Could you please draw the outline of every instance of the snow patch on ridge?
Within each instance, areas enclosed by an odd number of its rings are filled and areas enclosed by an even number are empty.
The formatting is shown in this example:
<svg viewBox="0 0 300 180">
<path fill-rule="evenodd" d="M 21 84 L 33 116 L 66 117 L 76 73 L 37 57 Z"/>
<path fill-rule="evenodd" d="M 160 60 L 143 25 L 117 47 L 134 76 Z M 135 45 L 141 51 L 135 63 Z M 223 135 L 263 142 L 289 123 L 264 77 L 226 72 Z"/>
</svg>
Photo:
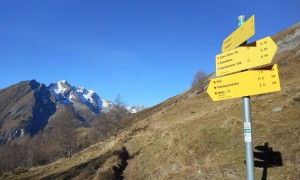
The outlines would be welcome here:
<svg viewBox="0 0 300 180">
<path fill-rule="evenodd" d="M 142 105 L 137 105 L 128 107 L 127 106 L 127 110 L 131 113 L 136 113 L 145 109 L 146 109 L 146 107 Z"/>
<path fill-rule="evenodd" d="M 102 99 L 92 90 L 88 90 L 83 87 L 78 87 L 70 85 L 66 80 L 62 80 L 55 83 L 50 84 L 48 88 L 49 88 L 50 93 L 54 96 L 57 101 L 64 105 L 69 105 L 71 104 L 75 109 L 78 108 L 83 105 L 86 106 L 92 111 L 97 114 L 99 114 L 102 112 L 106 112 L 110 110 L 115 106 L 112 102 L 108 100 Z M 135 105 L 137 106 L 126 107 L 129 112 L 132 113 L 136 113 L 142 110 L 147 109 L 142 105 Z"/>
<path fill-rule="evenodd" d="M 66 80 L 61 80 L 63 81 L 59 81 L 57 84 L 57 88 L 54 89 L 54 90 L 57 94 L 61 94 L 65 93 L 69 90 L 70 86 Z"/>
<path fill-rule="evenodd" d="M 101 99 L 94 91 L 85 89 L 84 87 L 78 87 L 70 85 L 66 80 L 61 80 L 63 81 L 58 81 L 57 83 L 53 83 L 49 85 L 49 89 L 50 93 L 54 96 L 56 100 L 63 104 L 73 104 L 74 107 L 79 107 L 79 105 L 84 105 L 86 106 L 95 113 L 98 114 L 102 111 L 106 109 L 110 109 L 111 106 L 113 106 L 111 102 L 106 100 Z"/>
</svg>

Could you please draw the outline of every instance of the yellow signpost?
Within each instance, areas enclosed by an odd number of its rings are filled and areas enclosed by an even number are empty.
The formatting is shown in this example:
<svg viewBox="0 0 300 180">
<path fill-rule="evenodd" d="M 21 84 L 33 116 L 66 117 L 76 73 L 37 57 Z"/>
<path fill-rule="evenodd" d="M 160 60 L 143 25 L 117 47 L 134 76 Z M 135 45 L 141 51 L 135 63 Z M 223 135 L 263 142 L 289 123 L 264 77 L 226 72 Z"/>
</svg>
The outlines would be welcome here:
<svg viewBox="0 0 300 180">
<path fill-rule="evenodd" d="M 242 97 L 243 103 L 244 129 L 244 137 L 246 157 L 246 164 L 247 180 L 255 180 L 252 135 L 252 126 L 250 100 L 250 96 L 260 94 L 273 92 L 281 90 L 277 65 L 276 64 L 267 69 L 268 68 L 253 70 L 248 69 L 261 66 L 271 63 L 277 49 L 277 46 L 270 37 L 266 37 L 251 44 L 247 45 L 247 40 L 255 34 L 254 15 L 252 16 L 245 22 L 245 15 L 238 16 L 239 28 L 237 29 L 223 41 L 222 50 L 223 54 L 216 55 L 216 76 L 221 76 L 211 80 L 207 90 L 207 92 L 213 101 L 218 101 L 235 98 Z M 247 71 L 239 72 L 243 70 Z"/>
<path fill-rule="evenodd" d="M 277 46 L 275 42 L 268 36 L 268 37 L 261 39 L 252 44 L 254 45 L 243 46 L 218 55 L 216 55 L 216 76 L 220 76 L 232 73 L 251 68 L 269 64 L 271 63 L 277 49 Z"/>
<path fill-rule="evenodd" d="M 237 29 L 229 36 L 223 41 L 222 50 L 223 53 L 231 50 L 235 48 L 240 45 L 255 34 L 255 28 L 254 23 L 255 23 L 254 19 L 254 15 L 253 15 L 241 26 Z"/>
<path fill-rule="evenodd" d="M 272 92 L 279 91 L 281 90 L 280 86 L 279 77 L 277 66 L 277 64 L 274 64 L 271 70 L 250 70 L 226 76 L 215 78 L 211 80 L 207 91 L 213 101 L 217 101 L 235 98 L 260 94 Z"/>
</svg>

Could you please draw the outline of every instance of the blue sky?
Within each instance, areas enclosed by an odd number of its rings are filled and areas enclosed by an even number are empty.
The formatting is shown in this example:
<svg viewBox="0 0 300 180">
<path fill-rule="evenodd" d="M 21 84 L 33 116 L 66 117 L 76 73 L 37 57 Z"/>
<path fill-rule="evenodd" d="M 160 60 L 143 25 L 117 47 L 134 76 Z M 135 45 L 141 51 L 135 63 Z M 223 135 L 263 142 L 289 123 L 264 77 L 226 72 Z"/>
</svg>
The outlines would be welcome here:
<svg viewBox="0 0 300 180">
<path fill-rule="evenodd" d="M 221 47 L 223 40 L 237 28 L 237 16 L 243 14 L 249 17 L 254 14 L 256 19 L 256 34 L 248 41 L 251 42 L 276 33 L 295 24 L 300 21 L 300 0 L 270 1 L 225 0 L 211 1 L 189 0 L 93 0 L 86 1 L 82 0 L 0 0 L 0 89 L 24 80 L 34 79 L 46 85 L 64 79 L 73 85 L 94 90 L 103 98 L 113 100 L 119 92 L 127 105 L 143 104 L 150 107 L 187 90 L 190 86 L 194 73 L 198 70 L 203 69 L 208 73 L 215 72 L 215 55 L 221 53 Z"/>
</svg>

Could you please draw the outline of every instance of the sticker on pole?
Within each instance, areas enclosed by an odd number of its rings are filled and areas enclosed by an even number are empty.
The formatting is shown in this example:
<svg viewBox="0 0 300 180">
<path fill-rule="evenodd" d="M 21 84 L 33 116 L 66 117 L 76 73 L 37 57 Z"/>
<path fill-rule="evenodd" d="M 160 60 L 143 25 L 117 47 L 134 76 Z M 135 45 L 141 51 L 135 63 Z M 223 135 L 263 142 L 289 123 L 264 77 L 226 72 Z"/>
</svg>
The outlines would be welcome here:
<svg viewBox="0 0 300 180">
<path fill-rule="evenodd" d="M 244 122 L 244 142 L 252 142 L 251 127 L 251 123 L 247 122 Z"/>
</svg>

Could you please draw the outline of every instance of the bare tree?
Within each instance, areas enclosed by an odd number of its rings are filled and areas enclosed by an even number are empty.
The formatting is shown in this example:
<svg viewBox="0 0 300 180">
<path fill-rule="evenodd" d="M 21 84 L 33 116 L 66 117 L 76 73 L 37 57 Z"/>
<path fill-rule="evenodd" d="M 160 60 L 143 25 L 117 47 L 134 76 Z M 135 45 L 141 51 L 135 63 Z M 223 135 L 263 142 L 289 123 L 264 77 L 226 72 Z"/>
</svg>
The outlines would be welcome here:
<svg viewBox="0 0 300 180">
<path fill-rule="evenodd" d="M 28 162 L 30 165 L 31 166 L 35 166 L 40 165 L 41 159 L 44 155 L 44 153 L 43 155 L 44 150 L 41 143 L 42 141 L 42 137 L 41 133 L 38 133 L 32 138 L 30 143 L 31 147 L 28 154 Z"/>
<path fill-rule="evenodd" d="M 27 159 L 28 148 L 30 148 L 27 145 L 29 139 L 27 137 L 23 138 L 25 137 L 21 138 L 20 139 L 11 141 L 10 143 L 0 148 L 0 162 L 1 160 L 0 167 L 0 176 L 3 172 L 7 171 L 11 171 L 15 169 L 16 168 L 21 167 L 23 168 L 28 166 Z"/>
<path fill-rule="evenodd" d="M 60 126 L 61 135 L 60 139 L 61 145 L 63 149 L 63 151 L 65 155 L 65 157 L 71 158 L 73 154 L 73 152 L 76 146 L 76 140 L 75 125 L 71 118 L 66 118 L 63 122 L 61 128 Z"/>
<path fill-rule="evenodd" d="M 55 123 L 58 123 L 54 125 L 56 127 L 54 131 L 57 138 L 57 142 L 61 149 L 65 157 L 71 158 L 73 154 L 76 149 L 76 139 L 77 135 L 75 130 L 78 125 L 79 122 L 76 121 L 75 116 L 71 113 L 71 109 L 68 108 L 65 114 L 66 115 L 63 115 L 61 120 Z"/>
<path fill-rule="evenodd" d="M 114 136 L 116 137 L 122 125 L 121 124 L 121 119 L 125 117 L 125 116 L 129 114 L 129 111 L 127 109 L 125 104 L 122 99 L 120 94 L 118 94 L 114 101 L 114 106 L 112 108 L 107 114 L 111 121 L 113 125 L 114 131 Z"/>
<path fill-rule="evenodd" d="M 14 158 L 14 153 L 16 152 L 12 151 L 16 149 L 15 144 L 16 146 L 15 142 L 11 142 L 11 143 L 2 147 L 1 146 L 0 153 L 0 157 L 1 161 L 0 166 L 0 174 L 6 171 L 12 171 L 15 167 L 16 169 L 16 161 L 17 161 L 15 157 Z"/>
<path fill-rule="evenodd" d="M 206 76 L 207 75 L 205 71 L 205 70 L 202 69 L 202 70 L 197 71 L 194 76 L 194 78 L 191 85 L 192 85 L 192 87 L 196 88 L 198 91 L 202 93 L 205 89 L 205 83 L 207 79 Z"/>
<path fill-rule="evenodd" d="M 27 156 L 28 161 L 27 159 L 29 165 L 32 166 L 44 165 L 52 161 L 50 159 L 49 157 L 51 153 L 52 155 L 52 151 L 51 151 L 55 145 L 51 143 L 52 144 L 48 143 L 49 139 L 47 136 L 46 138 L 42 132 L 40 132 L 33 137 L 32 138 L 28 144 L 30 148 L 29 149 Z"/>
<path fill-rule="evenodd" d="M 110 119 L 108 118 L 108 114 L 102 113 L 92 124 L 92 128 L 90 132 L 90 137 L 92 142 L 95 143 L 100 140 L 103 140 L 109 137 L 110 135 L 110 129 L 112 129 L 113 128 L 112 123 L 109 123 Z"/>
</svg>

